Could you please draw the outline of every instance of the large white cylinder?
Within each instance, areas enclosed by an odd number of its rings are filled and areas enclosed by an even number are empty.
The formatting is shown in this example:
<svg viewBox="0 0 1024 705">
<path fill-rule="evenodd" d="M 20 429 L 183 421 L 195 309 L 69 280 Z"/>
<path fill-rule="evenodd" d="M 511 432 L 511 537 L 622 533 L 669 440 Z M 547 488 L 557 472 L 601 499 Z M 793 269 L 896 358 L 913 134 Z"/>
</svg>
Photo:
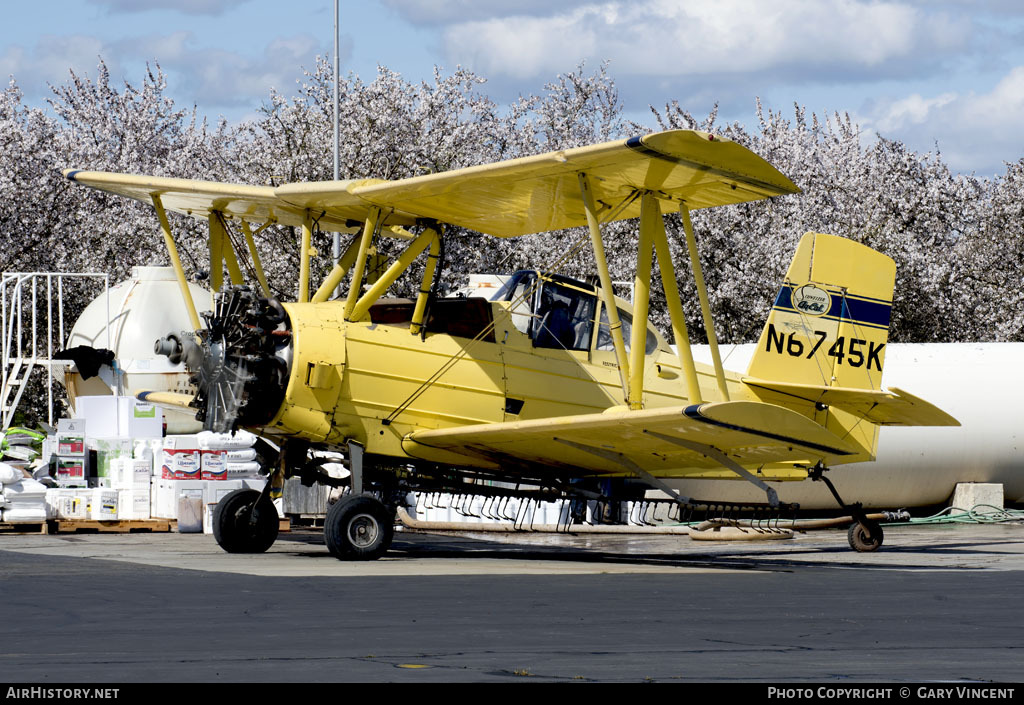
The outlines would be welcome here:
<svg viewBox="0 0 1024 705">
<path fill-rule="evenodd" d="M 141 390 L 195 393 L 184 364 L 173 365 L 166 357 L 155 355 L 154 342 L 169 333 L 193 330 L 173 268 L 141 266 L 132 268 L 132 278 L 109 288 L 109 300 L 102 294 L 90 303 L 73 326 L 67 342 L 68 349 L 81 345 L 113 350 L 118 366 L 123 372 L 123 392 L 129 395 Z M 76 372 L 65 376 L 71 407 L 78 396 L 114 394 L 117 390 L 117 381 L 108 369 L 102 369 L 100 376 L 85 380 Z M 168 433 L 191 433 L 203 429 L 190 412 L 163 409 Z M 196 284 L 190 284 L 189 288 L 198 311 L 210 311 L 211 291 Z"/>
<path fill-rule="evenodd" d="M 902 389 L 941 408 L 961 422 L 961 427 L 885 427 L 881 428 L 876 462 L 836 465 L 827 474 L 847 503 L 860 502 L 869 507 L 892 508 L 946 504 L 958 482 L 1002 483 L 1007 502 L 1024 502 L 1024 343 L 951 343 L 947 344 L 888 344 L 886 351 L 883 387 Z M 669 483 L 684 495 L 698 498 L 742 502 L 764 502 L 764 493 L 745 481 L 676 480 Z M 822 482 L 773 483 L 782 502 L 798 502 L 803 509 L 838 508 L 837 503 Z M 755 345 L 740 345 L 721 349 L 726 369 L 745 371 Z M 710 361 L 706 347 L 694 346 L 695 359 Z"/>
</svg>

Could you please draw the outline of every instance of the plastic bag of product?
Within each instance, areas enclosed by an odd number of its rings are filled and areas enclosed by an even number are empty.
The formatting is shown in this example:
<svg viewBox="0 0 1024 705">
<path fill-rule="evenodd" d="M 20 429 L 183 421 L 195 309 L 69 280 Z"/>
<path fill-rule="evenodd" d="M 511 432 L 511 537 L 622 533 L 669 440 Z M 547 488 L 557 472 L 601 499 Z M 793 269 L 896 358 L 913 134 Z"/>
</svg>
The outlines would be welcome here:
<svg viewBox="0 0 1024 705">
<path fill-rule="evenodd" d="M 21 499 L 37 496 L 45 496 L 47 488 L 40 482 L 27 478 L 23 478 L 16 482 L 3 484 L 3 491 L 5 496 L 9 502 L 13 503 L 17 502 Z"/>
<path fill-rule="evenodd" d="M 25 478 L 23 471 L 8 464 L 0 462 L 0 485 L 6 485 L 15 483 L 20 481 Z"/>
<path fill-rule="evenodd" d="M 247 477 L 255 477 L 259 476 L 261 467 L 258 462 L 253 461 L 251 462 L 244 462 L 236 463 L 230 462 L 226 464 L 226 472 L 228 479 L 242 478 Z"/>
<path fill-rule="evenodd" d="M 228 463 L 243 463 L 253 461 L 256 459 L 257 454 L 255 448 L 245 448 L 247 449 L 229 450 L 226 458 Z"/>
<path fill-rule="evenodd" d="M 204 431 L 197 434 L 199 442 L 200 448 L 204 450 L 236 450 L 250 448 L 256 443 L 257 437 L 253 434 L 244 430 L 240 430 L 233 433 L 217 433 L 210 431 Z"/>
</svg>

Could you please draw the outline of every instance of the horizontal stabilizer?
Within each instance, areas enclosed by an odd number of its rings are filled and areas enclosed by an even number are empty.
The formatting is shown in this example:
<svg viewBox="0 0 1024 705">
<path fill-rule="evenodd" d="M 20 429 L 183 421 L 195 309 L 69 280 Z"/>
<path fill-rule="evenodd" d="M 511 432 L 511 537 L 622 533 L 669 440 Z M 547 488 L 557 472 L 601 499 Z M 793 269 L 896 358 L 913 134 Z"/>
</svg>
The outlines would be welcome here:
<svg viewBox="0 0 1024 705">
<path fill-rule="evenodd" d="M 960 426 L 957 420 L 932 404 L 895 387 L 885 391 L 778 382 L 745 378 L 744 383 L 756 394 L 766 402 L 783 402 L 779 395 L 791 401 L 795 398 L 809 402 L 843 410 L 862 418 L 874 424 L 901 426 Z"/>
</svg>

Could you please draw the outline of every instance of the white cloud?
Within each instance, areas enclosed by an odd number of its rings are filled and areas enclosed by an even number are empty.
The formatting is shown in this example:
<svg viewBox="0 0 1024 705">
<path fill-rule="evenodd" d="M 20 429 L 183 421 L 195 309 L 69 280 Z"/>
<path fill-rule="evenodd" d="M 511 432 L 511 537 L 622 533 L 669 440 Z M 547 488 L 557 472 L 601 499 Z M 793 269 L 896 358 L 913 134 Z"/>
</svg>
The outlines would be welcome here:
<svg viewBox="0 0 1024 705">
<path fill-rule="evenodd" d="M 1024 157 L 1024 140 L 1020 136 L 1020 125 L 1024 123 L 1024 65 L 1011 69 L 989 92 L 945 93 L 929 99 L 916 94 L 879 105 L 868 118 L 861 121 L 865 129 L 878 132 L 885 137 L 900 139 L 918 151 L 933 150 L 937 142 L 945 162 L 955 171 L 975 171 L 984 177 L 1003 172 L 1003 163 L 1016 161 Z"/>
<path fill-rule="evenodd" d="M 145 63 L 158 63 L 168 77 L 169 94 L 184 108 L 197 103 L 204 113 L 214 114 L 242 106 L 250 109 L 267 100 L 271 87 L 291 95 L 302 68 L 313 69 L 317 53 L 324 54 L 330 49 L 318 38 L 304 34 L 274 39 L 262 49 L 247 54 L 199 45 L 191 31 L 179 31 L 106 42 L 91 36 L 44 36 L 33 47 L 11 46 L 0 56 L 0 76 L 6 86 L 8 75 L 13 75 L 29 101 L 39 101 L 52 95 L 47 85 L 61 85 L 69 79 L 69 71 L 95 78 L 99 61 L 103 59 L 109 68 L 113 84 L 118 88 L 123 80 L 134 85 L 142 84 Z M 348 41 L 342 48 L 343 57 L 352 51 Z"/>
<path fill-rule="evenodd" d="M 198 46 L 191 32 L 182 31 L 167 35 L 157 35 L 118 42 L 116 46 L 118 54 L 140 60 L 157 61 L 170 76 L 171 89 L 185 102 L 195 102 L 207 108 L 216 108 L 257 105 L 268 97 L 271 87 L 290 94 L 303 68 L 313 69 L 316 55 L 327 51 L 318 38 L 305 34 L 273 39 L 260 53 L 244 54 L 217 48 Z"/>
<path fill-rule="evenodd" d="M 396 11 L 406 20 L 414 24 L 431 26 L 511 16 L 536 15 L 542 16 L 550 13 L 552 9 L 552 0 L 381 0 L 384 5 Z M 558 8 L 563 11 L 576 6 L 588 4 L 593 0 L 558 0 Z"/>
<path fill-rule="evenodd" d="M 887 105 L 884 110 L 874 121 L 875 129 L 884 134 L 903 130 L 925 123 L 931 114 L 944 108 L 957 99 L 957 95 L 953 93 L 945 93 L 933 98 L 925 98 L 918 94 L 914 94 L 902 99 L 894 101 Z"/>
<path fill-rule="evenodd" d="M 789 0 L 780 3 L 761 0 L 720 0 L 714 3 L 685 3 L 680 0 L 645 0 L 634 2 L 615 1 L 564 8 L 558 4 L 545 16 L 526 14 L 452 23 L 444 32 L 444 45 L 451 61 L 465 63 L 487 75 L 509 75 L 513 77 L 548 76 L 586 59 L 596 62 L 610 58 L 617 76 L 625 74 L 687 78 L 725 77 L 735 74 L 786 74 L 790 80 L 800 76 L 813 80 L 827 74 L 834 80 L 861 80 L 937 70 L 942 58 L 966 48 L 970 37 L 970 26 L 944 13 L 931 13 L 903 2 L 860 2 L 856 0 Z"/>
<path fill-rule="evenodd" d="M 172 10 L 191 15 L 199 15 L 218 16 L 250 0 L 87 0 L 91 4 L 102 7 L 113 13 L 138 13 L 153 10 Z"/>
<path fill-rule="evenodd" d="M 63 83 L 69 79 L 69 69 L 80 75 L 96 76 L 100 57 L 104 57 L 112 73 L 118 71 L 118 62 L 110 56 L 109 48 L 97 37 L 79 35 L 65 36 L 43 36 L 31 50 L 18 45 L 10 46 L 0 57 L 0 77 L 14 76 L 25 95 L 31 99 L 47 98 L 51 94 L 46 84 L 56 85 Z"/>
</svg>

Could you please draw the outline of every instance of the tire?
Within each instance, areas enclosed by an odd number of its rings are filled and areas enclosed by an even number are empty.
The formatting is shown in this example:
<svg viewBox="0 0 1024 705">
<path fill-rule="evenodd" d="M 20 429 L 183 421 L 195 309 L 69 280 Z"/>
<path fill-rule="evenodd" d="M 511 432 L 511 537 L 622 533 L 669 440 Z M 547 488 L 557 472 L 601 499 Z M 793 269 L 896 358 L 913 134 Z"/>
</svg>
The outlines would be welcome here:
<svg viewBox="0 0 1024 705">
<path fill-rule="evenodd" d="M 869 552 L 877 550 L 883 544 L 883 531 L 880 525 L 874 522 L 863 523 L 857 522 L 850 526 L 848 533 L 848 540 L 851 547 L 858 552 Z"/>
<path fill-rule="evenodd" d="M 392 543 L 394 532 L 394 516 L 383 503 L 372 496 L 363 494 L 343 497 L 330 508 L 325 523 L 324 533 L 327 546 L 332 555 L 341 560 L 376 560 L 386 553 Z"/>
<path fill-rule="evenodd" d="M 270 500 L 263 497 L 261 492 L 250 489 L 240 489 L 229 494 L 216 505 L 213 516 L 213 532 L 218 545 L 228 553 L 261 553 L 267 551 L 273 544 L 278 536 L 279 522 L 277 511 Z M 255 511 L 255 523 L 250 522 Z"/>
</svg>

